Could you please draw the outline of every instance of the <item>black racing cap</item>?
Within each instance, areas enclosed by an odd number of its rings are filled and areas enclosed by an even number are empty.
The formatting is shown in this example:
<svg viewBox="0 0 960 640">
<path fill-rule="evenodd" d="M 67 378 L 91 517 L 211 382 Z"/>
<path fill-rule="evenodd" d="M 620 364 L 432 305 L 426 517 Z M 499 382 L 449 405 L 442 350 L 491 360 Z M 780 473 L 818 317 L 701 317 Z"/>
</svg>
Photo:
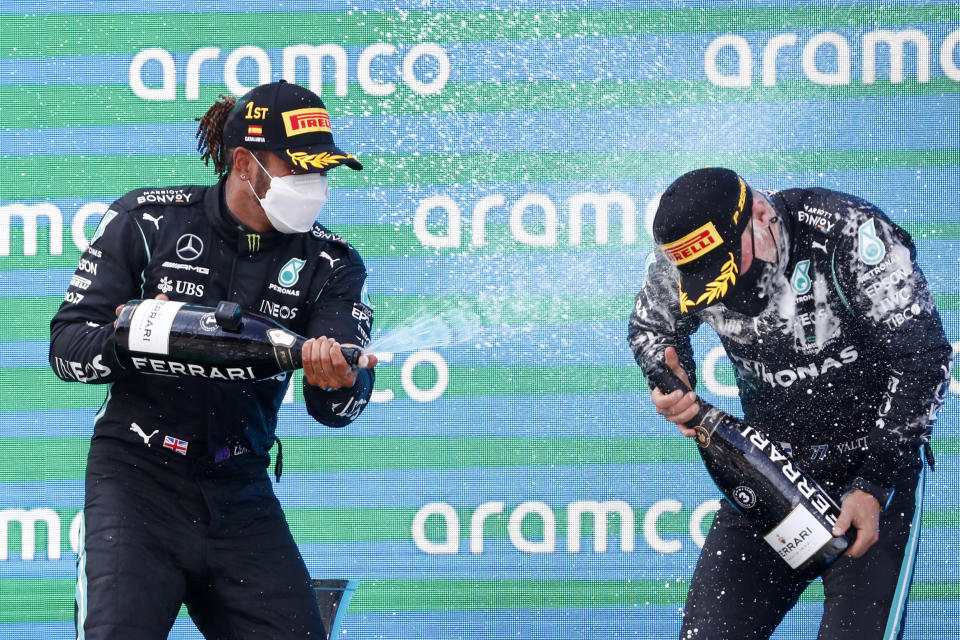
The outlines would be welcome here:
<svg viewBox="0 0 960 640">
<path fill-rule="evenodd" d="M 734 171 L 723 168 L 702 168 L 681 175 L 662 194 L 653 223 L 653 235 L 659 247 L 680 272 L 679 291 L 681 313 L 687 313 L 697 307 L 702 308 L 720 301 L 736 286 L 741 258 L 741 236 L 752 214 L 752 195 L 745 182 Z"/>
<path fill-rule="evenodd" d="M 254 88 L 239 99 L 224 123 L 223 138 L 225 146 L 274 151 L 293 167 L 309 172 L 321 172 L 343 164 L 358 171 L 363 166 L 354 156 L 339 149 L 334 143 L 328 111 L 320 97 L 304 87 L 282 80 Z"/>
</svg>

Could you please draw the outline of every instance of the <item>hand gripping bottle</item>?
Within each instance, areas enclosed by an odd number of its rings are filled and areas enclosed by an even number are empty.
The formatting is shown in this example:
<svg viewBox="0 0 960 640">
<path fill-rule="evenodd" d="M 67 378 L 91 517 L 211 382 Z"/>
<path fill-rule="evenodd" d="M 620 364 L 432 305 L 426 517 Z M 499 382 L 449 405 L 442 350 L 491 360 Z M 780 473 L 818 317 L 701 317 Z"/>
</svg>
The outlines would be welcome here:
<svg viewBox="0 0 960 640">
<path fill-rule="evenodd" d="M 130 301 L 122 309 L 116 323 L 116 349 L 120 357 L 140 372 L 172 375 L 201 377 L 226 381 L 244 381 L 265 379 L 302 367 L 302 348 L 305 338 L 265 316 L 244 311 L 234 302 L 221 302 L 216 308 L 190 305 L 180 302 L 148 299 Z M 361 348 L 353 345 L 341 345 L 341 351 L 351 366 L 365 366 L 367 357 Z"/>
<path fill-rule="evenodd" d="M 709 473 L 725 497 L 746 517 L 753 523 L 766 542 L 803 578 L 811 580 L 818 576 L 845 551 L 852 541 L 850 536 L 833 537 L 832 528 L 840 514 L 840 506 L 805 472 L 786 455 L 777 444 L 755 427 L 718 409 L 698 397 L 699 413 L 686 426 L 695 430 L 698 450 Z M 664 393 L 690 390 L 664 363 L 646 372 L 649 381 Z"/>
</svg>

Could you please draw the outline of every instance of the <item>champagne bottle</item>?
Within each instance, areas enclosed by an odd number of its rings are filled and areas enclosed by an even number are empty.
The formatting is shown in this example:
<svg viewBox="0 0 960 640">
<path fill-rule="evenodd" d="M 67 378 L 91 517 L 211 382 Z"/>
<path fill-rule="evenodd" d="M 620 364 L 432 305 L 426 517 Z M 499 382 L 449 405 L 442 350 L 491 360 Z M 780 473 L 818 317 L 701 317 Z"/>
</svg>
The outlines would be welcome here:
<svg viewBox="0 0 960 640">
<path fill-rule="evenodd" d="M 777 444 L 756 427 L 718 409 L 698 397 L 699 413 L 686 426 L 695 429 L 698 450 L 714 482 L 732 504 L 755 525 L 767 544 L 803 578 L 811 580 L 818 576 L 845 551 L 852 541 L 852 535 L 833 537 L 832 528 L 840 514 L 840 507 L 824 489 L 786 455 Z M 649 381 L 665 393 L 690 388 L 662 363 L 646 372 Z"/>
<path fill-rule="evenodd" d="M 116 351 L 122 360 L 136 370 L 145 373 L 200 377 L 226 381 L 245 381 L 265 379 L 302 367 L 302 347 L 306 339 L 266 316 L 241 310 L 237 303 L 222 302 L 215 308 L 162 300 L 131 300 L 121 310 L 116 322 Z M 351 366 L 365 366 L 367 357 L 361 348 L 354 345 L 341 345 L 341 352 Z"/>
</svg>

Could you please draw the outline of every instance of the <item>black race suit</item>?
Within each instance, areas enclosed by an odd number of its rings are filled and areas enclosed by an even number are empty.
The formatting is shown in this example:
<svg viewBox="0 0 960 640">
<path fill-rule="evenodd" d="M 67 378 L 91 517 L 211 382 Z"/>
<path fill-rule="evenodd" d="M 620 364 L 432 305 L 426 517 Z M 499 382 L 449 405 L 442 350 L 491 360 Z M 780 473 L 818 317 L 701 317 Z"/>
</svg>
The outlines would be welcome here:
<svg viewBox="0 0 960 640">
<path fill-rule="evenodd" d="M 165 638 L 183 601 L 200 629 L 210 638 L 320 638 L 323 631 L 304 565 L 266 473 L 279 409 L 289 383 L 288 373 L 263 381 L 227 381 L 223 371 L 208 366 L 203 377 L 171 377 L 162 355 L 121 363 L 114 352 L 115 308 L 129 300 L 166 294 L 171 300 L 211 306 L 224 299 L 239 303 L 243 309 L 268 315 L 299 334 L 366 345 L 373 316 L 365 298 L 365 266 L 356 251 L 340 237 L 318 225 L 305 234 L 257 233 L 242 225 L 225 206 L 223 181 L 212 187 L 192 186 L 133 191 L 111 206 L 82 256 L 63 303 L 51 323 L 50 362 L 63 380 L 110 384 L 106 400 L 97 416 L 87 464 L 83 548 L 78 556 L 78 638 Z M 367 403 L 374 383 L 373 371 L 360 370 L 354 387 L 330 391 L 303 384 L 308 413 L 323 424 L 340 427 L 355 419 Z"/>
<path fill-rule="evenodd" d="M 716 331 L 732 364 L 745 418 L 756 424 L 782 446 L 838 500 L 856 487 L 874 494 L 885 507 L 895 490 L 898 509 L 881 513 L 880 541 L 859 560 L 842 559 L 823 576 L 827 600 L 820 638 L 888 638 L 900 633 L 920 525 L 910 521 L 920 515 L 922 450 L 929 438 L 934 417 L 942 404 L 950 377 L 951 350 L 925 279 L 917 265 L 912 239 L 874 206 L 856 197 L 823 189 L 794 189 L 767 195 L 782 223 L 779 272 L 768 307 L 755 319 L 733 312 L 718 304 L 682 316 L 678 305 L 678 272 L 657 249 L 629 322 L 629 343 L 641 368 L 662 360 L 665 347 L 674 346 L 691 381 L 697 383 L 690 337 L 704 321 Z M 685 610 L 682 638 L 766 638 L 796 601 L 805 586 L 760 538 L 747 539 L 743 519 L 727 504 L 716 518 L 695 572 Z M 753 579 L 743 579 L 736 567 L 747 567 Z"/>
</svg>

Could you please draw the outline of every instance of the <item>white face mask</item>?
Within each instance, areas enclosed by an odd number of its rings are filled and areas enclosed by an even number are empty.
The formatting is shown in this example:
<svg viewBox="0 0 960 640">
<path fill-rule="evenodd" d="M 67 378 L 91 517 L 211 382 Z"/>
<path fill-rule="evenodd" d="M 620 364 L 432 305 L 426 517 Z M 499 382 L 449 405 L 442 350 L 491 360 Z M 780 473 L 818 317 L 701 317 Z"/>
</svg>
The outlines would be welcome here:
<svg viewBox="0 0 960 640">
<path fill-rule="evenodd" d="M 263 209 L 272 226 L 281 233 L 300 233 L 309 231 L 329 196 L 329 189 L 327 175 L 314 173 L 275 177 L 271 176 L 270 186 L 262 200 L 256 193 L 249 181 L 247 182 Z M 255 156 L 254 158 L 267 175 L 271 175 Z"/>
</svg>

